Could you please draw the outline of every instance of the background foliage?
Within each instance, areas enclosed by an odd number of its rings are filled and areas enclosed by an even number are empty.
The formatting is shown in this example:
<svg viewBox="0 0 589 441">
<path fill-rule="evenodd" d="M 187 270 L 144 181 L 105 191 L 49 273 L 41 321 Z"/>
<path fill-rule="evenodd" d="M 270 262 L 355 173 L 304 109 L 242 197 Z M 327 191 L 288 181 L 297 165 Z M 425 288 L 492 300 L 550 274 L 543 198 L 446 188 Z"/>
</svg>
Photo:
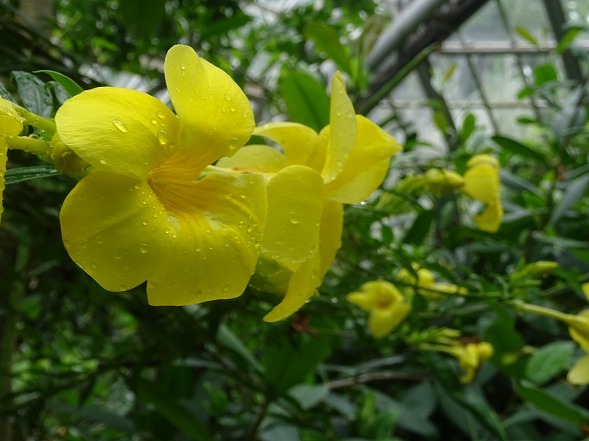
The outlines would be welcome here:
<svg viewBox="0 0 589 441">
<path fill-rule="evenodd" d="M 107 293 L 69 260 L 60 239 L 58 216 L 61 201 L 75 182 L 23 154 L 10 152 L 8 182 L 5 194 L 5 211 L 0 230 L 0 393 L 0 438 L 4 440 L 332 440 L 579 440 L 589 432 L 588 388 L 572 386 L 565 381 L 566 372 L 582 352 L 570 339 L 565 326 L 550 319 L 517 312 L 512 306 L 514 298 L 575 314 L 588 306 L 580 284 L 589 281 L 587 73 L 578 85 L 560 79 L 551 63 L 535 67 L 534 83 L 521 92 L 521 97 L 534 96 L 547 102 L 546 118 L 519 121 L 534 128 L 541 142 L 519 139 L 517 132 L 487 137 L 469 113 L 456 131 L 436 115 L 438 129 L 456 140 L 455 148 L 444 155 L 418 161 L 423 144 L 418 137 L 408 138 L 404 152 L 395 157 L 385 186 L 370 201 L 347 209 L 342 249 L 318 296 L 292 319 L 273 325 L 260 320 L 275 302 L 271 295 L 250 289 L 238 299 L 181 308 L 147 306 L 143 286 L 123 294 Z M 368 75 L 363 59 L 388 19 L 375 1 L 325 1 L 320 9 L 312 3 L 276 13 L 271 23 L 255 10 L 272 8 L 272 2 L 261 4 L 231 1 L 186 0 L 142 2 L 137 0 L 56 0 L 44 30 L 21 17 L 16 1 L 0 5 L 0 72 L 3 76 L 2 96 L 10 95 L 30 110 L 50 117 L 68 95 L 50 76 L 25 73 L 48 68 L 69 75 L 84 87 L 122 82 L 165 98 L 162 70 L 163 55 L 173 43 L 189 43 L 205 58 L 229 72 L 253 99 L 258 123 L 280 114 L 320 130 L 328 121 L 327 81 L 336 68 L 347 74 L 351 96 L 366 98 Z M 484 151 L 496 153 L 502 165 L 502 197 L 507 216 L 497 234 L 481 232 L 473 224 L 466 199 L 457 194 L 424 194 L 404 196 L 404 204 L 394 204 L 398 181 L 432 167 L 447 167 L 463 173 L 469 156 Z M 367 331 L 366 314 L 344 300 L 365 281 L 381 279 L 399 283 L 397 272 L 416 263 L 432 271 L 438 279 L 469 288 L 469 296 L 446 296 L 431 302 L 416 288 L 411 313 L 402 326 L 383 340 L 374 340 Z M 441 327 L 459 329 L 465 339 L 490 341 L 496 350 L 471 384 L 459 384 L 459 363 L 447 354 L 424 350 L 422 345 Z M 515 279 L 512 274 L 539 260 L 556 260 L 560 267 L 547 276 Z"/>
</svg>

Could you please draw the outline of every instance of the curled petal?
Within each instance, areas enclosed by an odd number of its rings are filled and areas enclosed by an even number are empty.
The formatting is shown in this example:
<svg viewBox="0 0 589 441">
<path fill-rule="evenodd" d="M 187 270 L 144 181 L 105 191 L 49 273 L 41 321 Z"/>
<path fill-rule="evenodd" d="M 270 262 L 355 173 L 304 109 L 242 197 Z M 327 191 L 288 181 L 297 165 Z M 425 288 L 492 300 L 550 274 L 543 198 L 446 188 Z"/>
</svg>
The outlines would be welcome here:
<svg viewBox="0 0 589 441">
<path fill-rule="evenodd" d="M 354 146 L 356 135 L 356 118 L 353 106 L 346 92 L 344 81 L 340 73 L 337 71 L 333 78 L 332 82 L 330 106 L 330 131 L 331 141 L 327 148 L 324 168 L 321 173 L 326 183 L 331 182 L 340 174 L 344 167 Z"/>
<path fill-rule="evenodd" d="M 503 208 L 501 203 L 493 203 L 495 204 L 487 205 L 483 210 L 483 212 L 478 215 L 474 216 L 474 220 L 480 230 L 485 231 L 492 233 L 497 232 L 500 226 L 503 216 Z"/>
<path fill-rule="evenodd" d="M 59 137 L 77 155 L 99 170 L 107 171 L 135 178 L 144 178 L 150 170 L 158 165 L 168 152 L 163 148 L 171 142 L 173 146 L 177 141 L 175 137 L 178 130 L 178 122 L 176 116 L 160 101 L 142 92 L 112 87 L 102 87 L 83 92 L 67 100 L 57 112 L 56 120 Z"/>
<path fill-rule="evenodd" d="M 358 203 L 364 200 L 374 192 L 382 182 L 388 170 L 391 156 L 395 154 L 401 150 L 401 146 L 395 139 L 371 121 L 359 114 L 356 118 L 357 124 L 357 133 L 355 143 L 345 164 L 338 175 L 326 185 L 326 194 L 329 198 L 344 203 Z"/>
<path fill-rule="evenodd" d="M 248 145 L 238 150 L 235 154 L 230 157 L 226 157 L 222 158 L 217 162 L 217 166 L 225 168 L 231 168 L 236 170 L 240 170 L 263 173 L 276 173 L 287 166 L 286 159 L 283 153 L 271 147 L 264 145 Z"/>
<path fill-rule="evenodd" d="M 322 181 L 320 176 L 316 171 L 305 166 L 293 165 L 282 170 L 273 176 L 267 184 L 268 204 L 267 225 L 262 243 L 262 252 L 278 262 L 283 266 L 293 271 L 312 255 L 318 253 L 320 223 L 322 208 Z"/>
<path fill-rule="evenodd" d="M 277 123 L 269 123 L 259 127 L 254 130 L 254 135 L 262 136 L 276 142 L 283 149 L 288 165 L 298 164 L 301 165 L 307 165 L 310 158 L 317 145 L 319 138 L 318 134 L 312 129 L 299 123 L 281 122 Z"/>
<path fill-rule="evenodd" d="M 171 100 L 180 119 L 182 127 L 181 144 L 197 151 L 203 164 L 207 165 L 224 156 L 229 156 L 242 147 L 251 135 L 254 127 L 253 113 L 246 95 L 228 74 L 198 56 L 191 47 L 183 45 L 176 45 L 169 50 L 165 58 L 164 67 L 166 81 Z"/>
</svg>

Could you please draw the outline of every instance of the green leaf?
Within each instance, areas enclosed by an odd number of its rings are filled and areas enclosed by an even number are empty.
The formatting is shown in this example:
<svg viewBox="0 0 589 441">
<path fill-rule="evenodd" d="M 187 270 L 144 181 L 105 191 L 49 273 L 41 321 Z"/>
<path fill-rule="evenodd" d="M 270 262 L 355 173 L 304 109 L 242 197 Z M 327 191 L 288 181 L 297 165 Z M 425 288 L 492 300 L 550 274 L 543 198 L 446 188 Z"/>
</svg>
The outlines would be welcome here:
<svg viewBox="0 0 589 441">
<path fill-rule="evenodd" d="M 434 210 L 424 210 L 418 215 L 413 224 L 403 239 L 403 243 L 413 244 L 418 245 L 422 244 L 427 237 L 433 221 L 434 217 Z"/>
<path fill-rule="evenodd" d="M 303 410 L 307 410 L 312 408 L 324 400 L 328 395 L 330 390 L 327 385 L 317 385 L 299 384 L 289 390 L 289 395 L 296 400 Z"/>
<path fill-rule="evenodd" d="M 569 341 L 561 341 L 548 344 L 542 347 L 531 356 L 527 363 L 525 371 L 526 378 L 532 382 L 541 385 L 545 383 L 561 372 L 565 367 L 573 352 L 575 345 Z"/>
<path fill-rule="evenodd" d="M 460 135 L 462 142 L 466 142 L 472 134 L 474 131 L 476 127 L 476 120 L 473 114 L 469 113 L 465 118 L 463 122 L 462 129 L 462 131 Z"/>
<path fill-rule="evenodd" d="M 58 403 L 54 402 L 48 404 L 48 408 L 58 412 L 66 414 L 71 417 L 83 419 L 104 425 L 105 428 L 110 428 L 129 433 L 136 433 L 136 429 L 132 421 L 125 417 L 104 409 L 92 406 L 78 407 L 63 403 Z"/>
<path fill-rule="evenodd" d="M 534 36 L 526 29 L 524 27 L 518 26 L 514 30 L 522 37 L 535 47 L 538 47 L 538 42 Z"/>
<path fill-rule="evenodd" d="M 263 363 L 266 373 L 266 381 L 271 390 L 275 395 L 280 396 L 293 386 L 302 382 L 309 373 L 315 370 L 318 364 L 327 357 L 331 349 L 331 340 L 324 336 L 314 338 L 305 334 L 298 334 L 291 336 L 281 333 L 269 334 L 263 358 Z"/>
<path fill-rule="evenodd" d="M 516 155 L 544 163 L 545 161 L 544 156 L 527 146 L 511 138 L 506 137 L 499 135 L 492 136 L 492 140 L 504 149 Z"/>
<path fill-rule="evenodd" d="M 340 42 L 340 33 L 330 26 L 323 23 L 312 23 L 307 25 L 304 31 L 304 36 L 312 41 L 318 51 L 325 53 L 327 57 L 335 62 L 339 69 L 349 74 L 352 73 L 350 58 L 346 49 Z"/>
<path fill-rule="evenodd" d="M 448 128 L 448 124 L 447 120 L 445 116 L 442 112 L 436 110 L 433 114 L 433 119 L 436 126 L 442 133 L 446 133 Z"/>
<path fill-rule="evenodd" d="M 533 75 L 535 80 L 535 84 L 539 86 L 543 85 L 548 82 L 552 81 L 556 81 L 558 77 L 557 71 L 552 64 L 543 64 L 535 67 L 533 71 Z"/>
<path fill-rule="evenodd" d="M 539 410 L 553 416 L 569 422 L 578 426 L 589 423 L 589 412 L 585 409 L 563 400 L 536 387 L 529 382 L 523 381 L 517 389 L 520 396 L 526 401 Z"/>
<path fill-rule="evenodd" d="M 258 372 L 262 372 L 263 368 L 259 362 L 245 345 L 227 326 L 222 324 L 218 329 L 217 338 L 219 345 L 231 350 L 241 357 Z"/>
<path fill-rule="evenodd" d="M 580 27 L 571 27 L 564 35 L 559 42 L 555 50 L 557 54 L 561 54 L 563 52 L 574 42 L 577 37 L 584 29 Z"/>
<path fill-rule="evenodd" d="M 562 198 L 553 211 L 549 223 L 555 226 L 568 210 L 578 201 L 583 197 L 589 184 L 589 174 L 587 174 L 577 178 L 574 180 L 569 182 Z"/>
<path fill-rule="evenodd" d="M 0 83 L 0 97 L 4 99 L 8 100 L 12 102 L 16 102 L 10 93 L 2 83 Z"/>
<path fill-rule="evenodd" d="M 158 389 L 155 384 L 151 382 L 138 377 L 136 377 L 128 380 L 130 388 L 134 391 L 138 401 L 152 404 L 160 415 L 170 422 L 174 426 L 181 430 L 184 435 L 190 439 L 196 441 L 213 441 L 212 437 L 208 432 L 206 428 L 196 417 L 196 416 L 185 407 L 176 401 L 170 399 L 168 395 L 163 391 Z"/>
<path fill-rule="evenodd" d="M 288 115 L 291 121 L 300 123 L 308 126 L 318 131 L 329 124 L 329 118 L 330 100 L 323 85 L 306 72 L 283 69 L 279 81 L 279 86 L 280 94 L 284 99 L 287 109 Z"/>
<path fill-rule="evenodd" d="M 7 170 L 5 174 L 5 185 L 20 183 L 25 181 L 55 176 L 61 173 L 53 167 L 48 165 L 41 166 L 21 167 Z"/>
<path fill-rule="evenodd" d="M 203 30 L 200 37 L 202 41 L 207 41 L 211 37 L 227 34 L 231 30 L 240 28 L 250 22 L 252 19 L 251 17 L 243 13 L 238 13 L 237 15 L 219 20 L 212 23 L 207 27 Z"/>
<path fill-rule="evenodd" d="M 119 5 L 119 9 L 123 23 L 130 35 L 138 39 L 148 39 L 161 24 L 166 16 L 165 4 L 165 0 L 151 0 L 146 8 L 146 3 L 142 0 L 120 0 Z"/>
<path fill-rule="evenodd" d="M 38 70 L 33 73 L 44 73 L 48 75 L 65 89 L 71 97 L 76 95 L 83 91 L 83 90 L 75 81 L 68 77 L 58 72 L 50 70 Z"/>
<path fill-rule="evenodd" d="M 44 87 L 44 83 L 31 73 L 20 71 L 13 71 L 12 75 L 17 85 L 18 94 L 20 97 L 24 107 L 31 112 L 46 118 L 50 118 L 53 107 L 53 99 L 50 91 Z"/>
</svg>

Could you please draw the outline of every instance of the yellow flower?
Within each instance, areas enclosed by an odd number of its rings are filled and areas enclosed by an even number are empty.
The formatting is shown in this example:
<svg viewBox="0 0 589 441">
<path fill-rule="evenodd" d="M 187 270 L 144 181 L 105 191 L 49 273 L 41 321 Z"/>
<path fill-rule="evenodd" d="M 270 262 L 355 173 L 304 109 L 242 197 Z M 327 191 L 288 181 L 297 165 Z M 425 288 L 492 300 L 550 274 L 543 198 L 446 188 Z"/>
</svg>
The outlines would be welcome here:
<svg viewBox="0 0 589 441">
<path fill-rule="evenodd" d="M 387 172 L 391 156 L 402 148 L 392 137 L 366 118 L 355 113 L 340 73 L 336 73 L 332 82 L 330 112 L 330 124 L 318 134 L 309 127 L 295 123 L 270 123 L 257 128 L 254 133 L 267 138 L 279 144 L 283 152 L 268 146 L 257 145 L 245 147 L 231 158 L 220 160 L 219 166 L 250 171 L 264 174 L 267 181 L 268 203 L 268 215 L 259 262 L 252 282 L 256 287 L 285 296 L 280 304 L 263 318 L 267 321 L 282 320 L 300 308 L 315 292 L 332 262 L 341 243 L 344 203 L 359 203 L 368 197 L 381 183 Z"/>
<path fill-rule="evenodd" d="M 448 353 L 457 359 L 464 373 L 460 378 L 461 383 L 468 383 L 473 381 L 483 362 L 492 357 L 494 350 L 493 346 L 487 342 L 473 342 L 463 343 L 457 340 L 450 338 L 442 337 L 437 341 L 442 344 L 425 344 L 420 347 L 425 349 Z"/>
<path fill-rule="evenodd" d="M 575 384 L 580 385 L 589 384 L 589 354 L 586 354 L 577 361 L 570 370 L 567 375 L 567 379 L 571 384 Z"/>
<path fill-rule="evenodd" d="M 464 295 L 468 294 L 468 290 L 464 287 L 460 287 L 454 284 L 439 282 L 435 282 L 433 273 L 427 269 L 418 267 L 415 263 L 413 267 L 417 276 L 416 277 L 404 268 L 397 272 L 397 279 L 402 282 L 413 285 L 421 290 L 419 291 L 426 297 L 434 299 L 439 298 L 441 294 L 451 294 Z"/>
<path fill-rule="evenodd" d="M 470 197 L 478 200 L 484 203 L 485 207 L 482 213 L 473 218 L 479 229 L 489 232 L 496 232 L 499 228 L 503 215 L 503 210 L 500 198 L 500 193 L 499 162 L 493 156 L 486 154 L 482 154 L 472 157 L 467 163 L 468 169 L 464 175 L 464 185 L 461 190 Z"/>
<path fill-rule="evenodd" d="M 370 313 L 368 325 L 371 334 L 376 338 L 382 338 L 390 333 L 403 321 L 410 311 L 411 307 L 399 290 L 395 286 L 388 282 L 384 281 L 373 281 L 362 285 L 359 292 L 353 292 L 347 295 L 347 300 Z"/>
<path fill-rule="evenodd" d="M 83 92 L 65 102 L 55 115 L 59 137 L 77 156 L 91 165 L 90 170 L 66 198 L 60 216 L 64 244 L 73 260 L 108 291 L 124 291 L 147 281 L 148 301 L 153 305 L 181 305 L 241 295 L 255 267 L 265 219 L 266 194 L 262 179 L 258 176 L 226 171 L 219 173 L 204 168 L 221 157 L 233 154 L 248 140 L 254 127 L 253 115 L 246 96 L 227 74 L 201 58 L 188 46 L 176 45 L 168 51 L 164 65 L 167 86 L 176 114 L 158 100 L 144 93 L 113 87 L 103 87 Z"/>
<path fill-rule="evenodd" d="M 16 136 L 22 131 L 24 119 L 19 116 L 10 102 L 4 99 L 0 98 L 0 221 L 3 210 L 2 197 L 5 186 L 4 181 L 4 176 L 6 171 L 8 144 L 7 139 Z"/>
</svg>

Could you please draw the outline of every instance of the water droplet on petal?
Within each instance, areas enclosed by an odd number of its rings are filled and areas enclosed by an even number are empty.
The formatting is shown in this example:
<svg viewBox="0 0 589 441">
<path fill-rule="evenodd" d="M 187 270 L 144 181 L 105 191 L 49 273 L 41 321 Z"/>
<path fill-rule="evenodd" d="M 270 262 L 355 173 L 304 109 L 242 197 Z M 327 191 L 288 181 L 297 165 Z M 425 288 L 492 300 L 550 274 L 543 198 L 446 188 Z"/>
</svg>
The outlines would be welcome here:
<svg viewBox="0 0 589 441">
<path fill-rule="evenodd" d="M 228 193 L 224 196 L 225 198 L 225 199 L 229 200 L 233 198 L 233 194 L 229 193 Z"/>
<path fill-rule="evenodd" d="M 160 111 L 158 111 L 157 110 L 156 115 L 159 119 L 164 119 L 165 115 L 164 112 Z"/>
<path fill-rule="evenodd" d="M 120 131 L 124 133 L 128 132 L 128 129 L 126 125 L 122 121 L 114 119 L 115 120 L 112 120 L 113 125 Z"/>
<path fill-rule="evenodd" d="M 171 230 L 168 228 L 167 227 L 164 231 L 165 234 L 169 234 Z"/>
<path fill-rule="evenodd" d="M 146 244 L 141 244 L 139 250 L 140 254 L 147 254 L 149 251 L 149 246 Z"/>
<path fill-rule="evenodd" d="M 158 139 L 160 143 L 162 146 L 166 144 L 168 140 L 166 132 L 162 130 L 161 129 L 158 133 Z"/>
<path fill-rule="evenodd" d="M 99 161 L 101 165 L 106 165 L 107 163 L 106 159 L 105 158 L 101 158 Z"/>
<path fill-rule="evenodd" d="M 230 101 L 232 100 L 231 96 L 229 94 L 225 94 L 225 96 L 224 94 L 225 100 Z"/>
<path fill-rule="evenodd" d="M 97 269 L 97 264 L 95 263 L 91 263 L 90 265 L 91 269 Z"/>
<path fill-rule="evenodd" d="M 296 212 L 295 211 L 291 211 L 290 213 L 289 211 L 289 219 L 291 224 L 295 225 L 299 223 L 299 218 Z"/>
</svg>

